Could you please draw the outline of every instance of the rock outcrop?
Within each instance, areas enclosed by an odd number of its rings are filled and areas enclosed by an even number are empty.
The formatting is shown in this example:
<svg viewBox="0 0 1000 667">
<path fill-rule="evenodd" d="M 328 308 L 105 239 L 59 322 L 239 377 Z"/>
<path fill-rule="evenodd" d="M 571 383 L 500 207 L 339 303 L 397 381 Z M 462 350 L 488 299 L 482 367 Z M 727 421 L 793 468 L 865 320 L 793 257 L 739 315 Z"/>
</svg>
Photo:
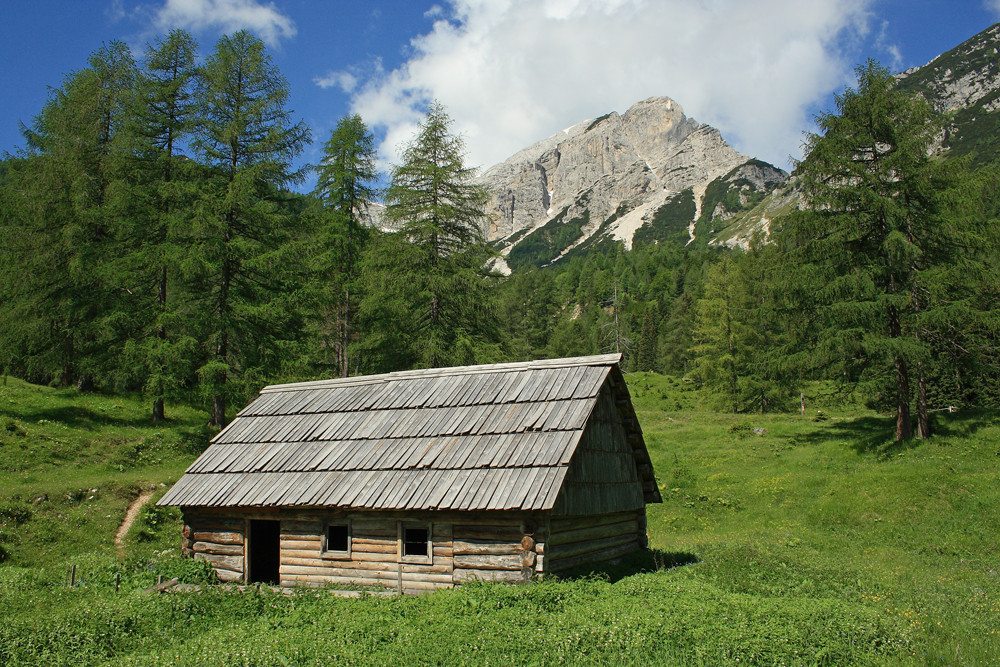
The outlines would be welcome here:
<svg viewBox="0 0 1000 667">
<path fill-rule="evenodd" d="M 613 112 L 599 118 L 578 123 L 519 152 L 488 170 L 478 179 L 492 194 L 490 209 L 492 219 L 486 237 L 509 249 L 549 223 L 578 223 L 582 233 L 573 235 L 569 245 L 559 250 L 552 262 L 599 231 L 630 244 L 633 233 L 643 222 L 624 213 L 641 209 L 650 216 L 655 212 L 654 202 L 660 203 L 687 189 L 703 190 L 713 180 L 748 162 L 748 158 L 731 148 L 716 129 L 686 117 L 680 105 L 666 97 L 654 97 L 635 104 L 623 114 Z M 615 224 L 614 218 L 628 219 L 625 228 Z"/>
</svg>

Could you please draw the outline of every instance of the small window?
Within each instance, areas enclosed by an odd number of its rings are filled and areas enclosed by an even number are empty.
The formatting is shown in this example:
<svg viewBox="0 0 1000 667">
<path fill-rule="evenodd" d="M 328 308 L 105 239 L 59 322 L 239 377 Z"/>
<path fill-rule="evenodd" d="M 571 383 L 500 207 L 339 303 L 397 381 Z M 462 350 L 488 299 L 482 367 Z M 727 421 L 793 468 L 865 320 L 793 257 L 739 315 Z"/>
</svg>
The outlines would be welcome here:
<svg viewBox="0 0 1000 667">
<path fill-rule="evenodd" d="M 346 521 L 331 521 L 326 523 L 323 539 L 323 555 L 327 557 L 342 558 L 351 556 L 351 530 L 350 523 Z"/>
<path fill-rule="evenodd" d="M 432 557 L 431 526 L 426 523 L 401 523 L 400 532 L 400 555 L 402 559 L 408 561 L 429 562 Z"/>
</svg>

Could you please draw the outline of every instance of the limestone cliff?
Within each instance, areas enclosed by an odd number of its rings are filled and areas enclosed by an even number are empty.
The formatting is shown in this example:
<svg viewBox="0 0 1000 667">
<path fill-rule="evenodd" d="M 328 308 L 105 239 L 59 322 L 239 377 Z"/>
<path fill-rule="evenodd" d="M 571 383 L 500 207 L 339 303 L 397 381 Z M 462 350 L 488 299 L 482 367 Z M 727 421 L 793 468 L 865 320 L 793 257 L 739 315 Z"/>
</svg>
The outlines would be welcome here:
<svg viewBox="0 0 1000 667">
<path fill-rule="evenodd" d="M 654 97 L 635 104 L 623 114 L 613 112 L 599 118 L 578 123 L 519 152 L 488 170 L 478 180 L 493 194 L 489 208 L 492 218 L 486 235 L 508 253 L 518 244 L 527 243 L 534 251 L 522 264 L 542 264 L 556 261 L 575 248 L 586 245 L 596 235 L 618 239 L 630 246 L 634 232 L 652 222 L 658 210 L 689 189 L 700 197 L 711 182 L 748 163 L 749 158 L 731 148 L 716 129 L 686 117 L 680 105 L 666 97 Z M 783 172 L 767 165 L 772 172 L 760 182 L 770 184 L 785 177 Z M 694 216 L 683 224 L 693 230 Z M 701 214 L 700 201 L 695 201 L 696 211 Z"/>
</svg>

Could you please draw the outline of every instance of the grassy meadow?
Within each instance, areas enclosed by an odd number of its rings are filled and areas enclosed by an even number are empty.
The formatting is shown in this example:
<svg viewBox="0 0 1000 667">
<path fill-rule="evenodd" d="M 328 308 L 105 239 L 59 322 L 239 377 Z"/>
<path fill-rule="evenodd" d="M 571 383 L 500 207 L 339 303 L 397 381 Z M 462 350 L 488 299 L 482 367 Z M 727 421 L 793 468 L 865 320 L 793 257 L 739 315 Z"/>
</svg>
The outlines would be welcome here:
<svg viewBox="0 0 1000 667">
<path fill-rule="evenodd" d="M 925 442 L 894 444 L 890 419 L 813 390 L 805 415 L 734 415 L 715 412 L 690 384 L 657 375 L 635 374 L 628 379 L 665 502 L 648 508 L 650 551 L 598 572 L 521 586 L 473 585 L 418 597 L 345 599 L 310 590 L 291 594 L 210 586 L 197 593 L 142 594 L 161 575 L 203 584 L 210 578 L 202 563 L 179 558 L 179 513 L 146 506 L 119 551 L 112 540 L 130 502 L 144 490 L 164 491 L 208 442 L 205 413 L 168 405 L 168 422 L 153 427 L 147 420 L 148 406 L 136 398 L 36 387 L 8 377 L 0 393 L 0 665 L 76 665 L 563 664 L 900 664 L 988 665 L 1000 661 L 1000 553 L 1000 494 L 996 472 L 1000 457 L 1000 414 L 990 412 L 936 413 L 937 435 Z M 67 586 L 71 566 L 77 565 L 77 586 Z"/>
</svg>

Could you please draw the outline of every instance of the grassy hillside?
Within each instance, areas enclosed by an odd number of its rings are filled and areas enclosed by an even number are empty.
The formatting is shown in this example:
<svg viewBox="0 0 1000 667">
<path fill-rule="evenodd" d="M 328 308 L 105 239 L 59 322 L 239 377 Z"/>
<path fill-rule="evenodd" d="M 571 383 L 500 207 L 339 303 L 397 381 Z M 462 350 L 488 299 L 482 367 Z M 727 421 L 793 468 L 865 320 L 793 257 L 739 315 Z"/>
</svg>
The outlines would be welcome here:
<svg viewBox="0 0 1000 667">
<path fill-rule="evenodd" d="M 893 445 L 889 419 L 857 409 L 839 408 L 817 390 L 805 415 L 737 416 L 708 412 L 691 384 L 643 373 L 628 378 L 666 502 L 648 510 L 652 551 L 593 576 L 521 586 L 481 585 L 414 598 L 342 599 L 309 591 L 289 596 L 254 589 L 240 594 L 218 586 L 199 593 L 144 595 L 139 591 L 161 574 L 204 582 L 205 569 L 178 556 L 179 520 L 174 511 L 146 510 L 133 528 L 122 556 L 110 544 L 125 507 L 140 489 L 174 480 L 205 443 L 204 414 L 178 409 L 169 425 L 156 429 L 145 422 L 146 405 L 131 399 L 33 387 L 12 379 L 0 389 L 0 530 L 7 560 L 0 566 L 0 600 L 6 622 L 0 625 L 0 665 L 11 664 L 555 664 L 559 663 L 620 664 L 991 664 L 1000 652 L 996 623 L 1000 602 L 997 557 L 1000 493 L 995 482 L 1000 446 L 1000 414 L 990 413 L 943 414 L 938 419 L 939 435 L 927 442 Z M 76 563 L 81 584 L 70 589 L 65 577 Z"/>
</svg>

